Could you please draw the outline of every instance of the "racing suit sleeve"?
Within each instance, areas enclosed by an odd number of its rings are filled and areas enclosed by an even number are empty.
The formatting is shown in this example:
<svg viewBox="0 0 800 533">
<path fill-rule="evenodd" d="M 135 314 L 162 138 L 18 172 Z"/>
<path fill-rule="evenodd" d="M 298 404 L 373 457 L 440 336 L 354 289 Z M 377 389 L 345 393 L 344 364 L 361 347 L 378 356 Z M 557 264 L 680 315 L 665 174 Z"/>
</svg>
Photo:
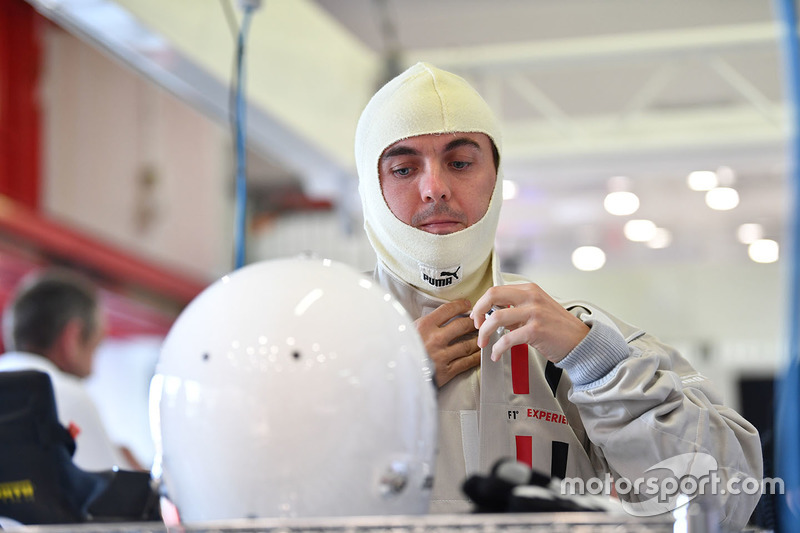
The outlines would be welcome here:
<svg viewBox="0 0 800 533">
<path fill-rule="evenodd" d="M 713 478 L 701 489 L 706 493 L 697 498 L 719 513 L 722 527 L 744 528 L 762 493 L 749 494 L 742 490 L 742 481 L 751 477 L 761 483 L 763 472 L 762 450 L 757 430 L 734 410 L 722 404 L 722 398 L 707 378 L 700 374 L 675 350 L 642 331 L 628 325 L 592 306 L 581 304 L 569 309 L 592 328 L 586 338 L 557 365 L 566 371 L 573 384 L 568 399 L 576 405 L 594 450 L 607 465 L 614 478 L 632 481 L 657 477 L 659 486 L 672 490 L 675 484 L 666 484 L 663 480 L 670 476 L 673 482 L 688 474 Z M 630 502 L 643 514 L 656 514 L 652 494 L 624 485 L 630 491 L 618 494 L 623 502 Z M 710 462 L 716 467 L 716 471 L 702 470 Z"/>
</svg>

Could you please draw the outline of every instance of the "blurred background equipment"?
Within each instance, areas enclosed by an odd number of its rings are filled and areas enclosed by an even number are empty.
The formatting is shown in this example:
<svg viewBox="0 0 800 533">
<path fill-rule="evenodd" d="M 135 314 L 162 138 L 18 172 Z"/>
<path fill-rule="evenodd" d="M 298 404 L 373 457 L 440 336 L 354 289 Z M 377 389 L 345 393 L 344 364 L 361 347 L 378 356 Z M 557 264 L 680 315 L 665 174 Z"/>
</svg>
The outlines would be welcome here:
<svg viewBox="0 0 800 533">
<path fill-rule="evenodd" d="M 87 471 L 76 466 L 72 459 L 76 449 L 75 442 L 68 429 L 60 424 L 51 382 L 48 374 L 37 370 L 0 372 L 0 526 L 4 527 L 2 518 L 11 519 L 23 525 L 159 521 L 158 494 L 153 490 L 148 473 L 113 469 L 98 471 Z"/>
</svg>

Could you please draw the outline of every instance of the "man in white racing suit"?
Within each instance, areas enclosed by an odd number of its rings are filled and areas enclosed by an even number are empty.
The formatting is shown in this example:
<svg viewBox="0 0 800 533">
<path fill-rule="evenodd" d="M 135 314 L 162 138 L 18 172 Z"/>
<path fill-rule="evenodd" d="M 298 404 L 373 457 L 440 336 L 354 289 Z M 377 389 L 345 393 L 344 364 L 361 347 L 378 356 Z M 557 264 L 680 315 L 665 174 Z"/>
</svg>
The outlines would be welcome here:
<svg viewBox="0 0 800 533">
<path fill-rule="evenodd" d="M 487 472 L 498 458 L 514 457 L 540 471 L 558 478 L 613 480 L 627 511 L 644 517 L 666 512 L 675 501 L 655 498 L 644 481 L 675 480 L 689 474 L 701 482 L 714 475 L 720 484 L 704 486 L 706 504 L 717 507 L 723 527 L 744 527 L 760 494 L 722 494 L 725 483 L 762 476 L 762 456 L 758 433 L 750 423 L 724 404 L 710 382 L 673 349 L 647 333 L 612 316 L 588 302 L 555 300 L 534 283 L 499 271 L 493 245 L 502 201 L 501 137 L 494 115 L 477 92 L 462 78 L 420 62 L 386 84 L 370 99 L 357 124 L 355 151 L 365 230 L 378 258 L 373 276 L 402 303 L 412 316 L 435 366 L 439 408 L 439 446 L 431 507 L 431 512 L 462 512 L 472 507 L 460 487 L 468 475 Z"/>
</svg>

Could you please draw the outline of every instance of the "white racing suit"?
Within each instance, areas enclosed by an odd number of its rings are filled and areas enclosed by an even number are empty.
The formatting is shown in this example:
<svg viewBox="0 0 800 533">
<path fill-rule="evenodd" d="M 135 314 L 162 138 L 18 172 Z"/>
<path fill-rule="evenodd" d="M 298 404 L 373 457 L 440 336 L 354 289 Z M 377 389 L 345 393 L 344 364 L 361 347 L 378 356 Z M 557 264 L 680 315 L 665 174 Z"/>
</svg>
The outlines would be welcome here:
<svg viewBox="0 0 800 533">
<path fill-rule="evenodd" d="M 469 511 L 472 507 L 460 487 L 469 474 L 488 473 L 497 458 L 513 456 L 543 473 L 560 478 L 594 479 L 595 489 L 599 480 L 617 488 L 622 502 L 635 502 L 625 510 L 641 516 L 651 516 L 669 511 L 675 497 L 674 484 L 664 484 L 672 501 L 658 500 L 648 495 L 636 496 L 633 487 L 615 480 L 649 481 L 680 478 L 686 474 L 709 478 L 708 460 L 718 468 L 713 473 L 721 482 L 713 491 L 719 494 L 730 480 L 752 478 L 761 481 L 763 469 L 760 439 L 754 427 L 723 402 L 711 383 L 673 349 L 642 330 L 614 318 L 591 304 L 576 301 L 560 303 L 592 328 L 586 338 L 556 366 L 527 344 L 514 347 L 495 363 L 489 359 L 492 343 L 481 353 L 481 367 L 459 374 L 438 391 L 439 439 L 431 512 L 444 513 Z M 414 321 L 445 302 L 422 293 L 393 275 L 379 262 L 372 276 L 404 305 Z M 738 529 L 745 525 L 761 494 L 727 494 L 704 499 L 719 512 L 723 527 Z M 494 285 L 528 282 L 518 276 L 499 273 L 495 267 Z M 645 483 L 640 483 L 640 494 L 649 489 Z M 710 482 L 703 489 L 707 495 L 712 491 Z M 660 468 L 647 470 L 668 459 Z"/>
</svg>

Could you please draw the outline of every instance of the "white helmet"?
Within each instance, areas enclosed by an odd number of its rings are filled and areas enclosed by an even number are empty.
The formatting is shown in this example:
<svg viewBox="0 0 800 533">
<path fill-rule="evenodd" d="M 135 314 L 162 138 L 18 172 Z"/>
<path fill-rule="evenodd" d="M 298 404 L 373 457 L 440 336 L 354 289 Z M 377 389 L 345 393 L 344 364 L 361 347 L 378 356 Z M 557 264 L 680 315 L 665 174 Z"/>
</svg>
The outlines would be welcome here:
<svg viewBox="0 0 800 533">
<path fill-rule="evenodd" d="M 153 472 L 184 522 L 270 517 L 302 517 L 404 514 L 422 514 L 428 511 L 436 445 L 436 402 L 432 365 L 414 325 L 401 305 L 373 282 L 345 265 L 327 260 L 297 259 L 256 262 L 216 281 L 193 300 L 179 316 L 165 340 L 151 388 L 150 417 L 157 452 Z"/>
</svg>

